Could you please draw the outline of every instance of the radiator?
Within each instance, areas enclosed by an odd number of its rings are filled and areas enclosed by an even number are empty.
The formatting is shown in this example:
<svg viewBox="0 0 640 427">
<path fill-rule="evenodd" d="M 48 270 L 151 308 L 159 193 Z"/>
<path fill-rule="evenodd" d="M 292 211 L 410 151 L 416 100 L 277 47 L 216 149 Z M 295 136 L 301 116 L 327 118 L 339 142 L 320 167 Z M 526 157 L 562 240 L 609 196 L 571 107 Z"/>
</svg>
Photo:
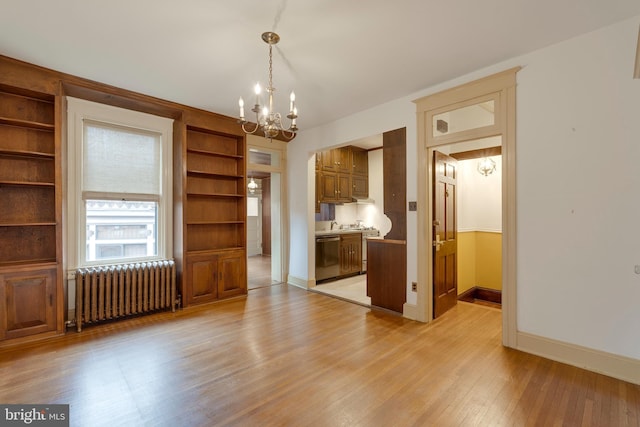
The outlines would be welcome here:
<svg viewBox="0 0 640 427">
<path fill-rule="evenodd" d="M 77 331 L 81 332 L 83 324 L 89 324 L 170 309 L 174 312 L 177 304 L 176 293 L 176 268 L 173 260 L 95 267 L 83 268 L 76 270 L 76 323 Z"/>
</svg>

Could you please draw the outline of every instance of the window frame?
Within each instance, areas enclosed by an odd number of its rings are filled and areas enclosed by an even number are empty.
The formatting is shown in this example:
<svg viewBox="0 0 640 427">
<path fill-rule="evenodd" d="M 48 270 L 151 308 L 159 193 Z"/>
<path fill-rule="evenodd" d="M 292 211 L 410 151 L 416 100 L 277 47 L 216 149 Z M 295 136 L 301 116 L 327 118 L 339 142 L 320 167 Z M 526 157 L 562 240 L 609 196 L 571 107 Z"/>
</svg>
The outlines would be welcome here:
<svg viewBox="0 0 640 427">
<path fill-rule="evenodd" d="M 80 267 L 119 264 L 168 259 L 172 257 L 173 249 L 173 201 L 172 197 L 173 183 L 172 153 L 173 125 L 172 119 L 66 96 L 67 106 L 67 156 L 66 196 L 67 217 L 65 223 L 67 227 L 67 240 L 66 249 L 68 270 L 74 270 Z M 160 186 L 157 211 L 157 254 L 153 256 L 107 259 L 87 261 L 86 210 L 86 202 L 83 198 L 83 151 L 84 125 L 85 121 L 120 128 L 156 133 L 160 135 Z M 151 201 L 128 193 L 125 197 L 118 197 L 118 193 L 102 193 L 99 198 L 103 199 L 105 195 L 114 200 L 125 199 L 129 201 Z M 88 199 L 95 199 L 94 195 L 90 195 Z"/>
</svg>

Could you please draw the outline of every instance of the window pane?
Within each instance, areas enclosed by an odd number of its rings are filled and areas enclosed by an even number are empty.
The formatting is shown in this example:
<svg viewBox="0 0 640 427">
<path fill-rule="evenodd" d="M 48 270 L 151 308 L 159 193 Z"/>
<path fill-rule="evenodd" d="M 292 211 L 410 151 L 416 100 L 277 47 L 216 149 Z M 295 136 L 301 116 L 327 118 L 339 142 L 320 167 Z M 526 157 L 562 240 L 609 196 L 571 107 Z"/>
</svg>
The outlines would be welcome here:
<svg viewBox="0 0 640 427">
<path fill-rule="evenodd" d="M 255 148 L 251 148 L 249 151 L 249 163 L 251 164 L 268 165 L 276 167 L 280 166 L 280 156 L 278 152 L 272 152 L 267 150 L 263 150 Z"/>
<path fill-rule="evenodd" d="M 441 113 L 433 116 L 433 137 L 452 134 L 453 133 L 494 125 L 495 121 L 494 111 L 495 107 L 495 102 L 492 100 Z"/>
<path fill-rule="evenodd" d="M 84 122 L 83 155 L 84 159 L 83 168 L 83 191 L 88 192 L 143 194 L 160 194 L 160 155 L 161 147 L 159 134 L 118 127 L 91 122 Z"/>
<path fill-rule="evenodd" d="M 157 255 L 157 222 L 158 202 L 128 201 L 89 200 L 86 202 L 87 248 L 86 261 L 92 261 L 117 258 L 138 258 Z"/>
</svg>

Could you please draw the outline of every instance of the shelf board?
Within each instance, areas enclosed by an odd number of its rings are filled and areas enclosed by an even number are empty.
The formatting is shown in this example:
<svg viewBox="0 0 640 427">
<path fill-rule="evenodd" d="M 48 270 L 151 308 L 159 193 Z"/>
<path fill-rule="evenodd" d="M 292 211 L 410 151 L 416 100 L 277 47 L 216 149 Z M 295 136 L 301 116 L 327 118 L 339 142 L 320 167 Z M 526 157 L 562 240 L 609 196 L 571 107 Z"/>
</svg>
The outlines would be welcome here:
<svg viewBox="0 0 640 427">
<path fill-rule="evenodd" d="M 244 176 L 242 175 L 234 175 L 215 173 L 205 171 L 193 170 L 187 170 L 187 175 L 195 175 L 206 176 L 222 178 L 229 179 L 235 179 L 244 178 Z"/>
<path fill-rule="evenodd" d="M 56 259 L 36 259 L 32 260 L 28 260 L 8 262 L 4 261 L 0 263 L 0 268 L 4 269 L 8 267 L 18 267 L 33 266 L 35 270 L 35 268 L 39 268 L 56 266 L 57 264 Z"/>
<path fill-rule="evenodd" d="M 215 198 L 222 197 L 237 198 L 241 198 L 245 196 L 242 194 L 237 194 L 217 193 L 213 193 L 195 192 L 191 192 L 187 191 L 187 196 L 209 197 Z"/>
<path fill-rule="evenodd" d="M 40 182 L 18 181 L 14 181 L 0 180 L 0 185 L 22 186 L 48 187 L 55 187 L 55 183 L 47 182 Z"/>
<path fill-rule="evenodd" d="M 51 153 L 37 152 L 33 151 L 19 150 L 12 150 L 4 149 L 0 148 L 0 155 L 8 156 L 21 157 L 35 158 L 50 159 L 55 159 L 55 154 Z"/>
<path fill-rule="evenodd" d="M 213 156 L 218 157 L 223 157 L 237 159 L 243 159 L 244 157 L 245 156 L 235 154 L 231 154 L 218 152 L 214 152 L 206 150 L 200 149 L 191 148 L 187 148 L 187 152 L 195 153 Z"/>
<path fill-rule="evenodd" d="M 185 223 L 188 225 L 226 225 L 243 224 L 246 222 L 244 221 L 189 221 Z"/>
<path fill-rule="evenodd" d="M 223 252 L 227 252 L 243 250 L 246 248 L 242 246 L 236 246 L 238 247 L 233 246 L 235 247 L 214 248 L 210 249 L 194 250 L 187 250 L 186 253 L 187 256 L 198 255 L 218 253 Z"/>
<path fill-rule="evenodd" d="M 18 119 L 5 117 L 0 117 L 0 124 L 2 124 L 20 127 L 25 127 L 35 129 L 53 131 L 55 130 L 55 125 L 51 123 L 44 123 L 32 121 Z"/>
<path fill-rule="evenodd" d="M 57 226 L 56 222 L 32 222 L 30 223 L 0 223 L 0 227 L 28 227 L 53 226 Z"/>
</svg>

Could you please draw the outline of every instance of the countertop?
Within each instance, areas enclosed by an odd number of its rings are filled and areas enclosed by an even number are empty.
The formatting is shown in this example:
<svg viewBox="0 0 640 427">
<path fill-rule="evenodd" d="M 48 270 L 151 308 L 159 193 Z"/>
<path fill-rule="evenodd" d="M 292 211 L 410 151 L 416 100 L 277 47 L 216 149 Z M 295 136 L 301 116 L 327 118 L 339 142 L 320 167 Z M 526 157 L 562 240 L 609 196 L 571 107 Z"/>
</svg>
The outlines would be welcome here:
<svg viewBox="0 0 640 427">
<path fill-rule="evenodd" d="M 322 230 L 319 230 L 315 231 L 315 236 L 324 236 L 337 235 L 355 233 L 361 233 L 366 232 L 377 231 L 378 230 L 349 228 L 349 229 Z"/>
</svg>

